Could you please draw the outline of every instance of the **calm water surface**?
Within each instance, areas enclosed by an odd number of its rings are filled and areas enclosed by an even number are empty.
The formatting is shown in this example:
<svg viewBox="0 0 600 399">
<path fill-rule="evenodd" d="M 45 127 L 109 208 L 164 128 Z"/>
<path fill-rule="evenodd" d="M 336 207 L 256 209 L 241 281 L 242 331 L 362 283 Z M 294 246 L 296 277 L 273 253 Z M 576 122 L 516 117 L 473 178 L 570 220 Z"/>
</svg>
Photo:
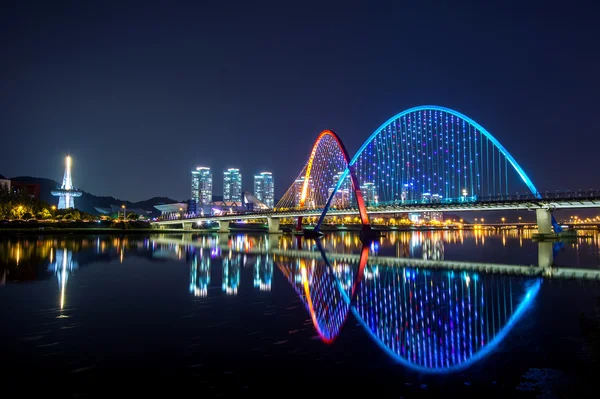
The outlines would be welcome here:
<svg viewBox="0 0 600 399">
<path fill-rule="evenodd" d="M 84 397 L 129 394 L 135 397 L 164 390 L 176 396 L 214 396 L 252 394 L 274 396 L 336 394 L 362 392 L 399 398 L 445 394 L 529 397 L 595 397 L 600 355 L 599 303 L 600 285 L 592 281 L 546 279 L 516 274 L 493 274 L 482 269 L 466 272 L 445 268 L 455 261 L 538 266 L 540 259 L 552 258 L 555 266 L 600 269 L 600 242 L 597 232 L 584 232 L 580 239 L 542 246 L 532 241 L 529 232 L 391 232 L 365 248 L 354 233 L 327 234 L 319 243 L 286 235 L 219 235 L 85 236 L 25 236 L 0 239 L 0 339 L 1 379 L 7 398 L 33 393 Z M 385 260 L 396 258 L 412 259 L 397 265 Z M 428 268 L 430 262 L 443 268 Z"/>
</svg>

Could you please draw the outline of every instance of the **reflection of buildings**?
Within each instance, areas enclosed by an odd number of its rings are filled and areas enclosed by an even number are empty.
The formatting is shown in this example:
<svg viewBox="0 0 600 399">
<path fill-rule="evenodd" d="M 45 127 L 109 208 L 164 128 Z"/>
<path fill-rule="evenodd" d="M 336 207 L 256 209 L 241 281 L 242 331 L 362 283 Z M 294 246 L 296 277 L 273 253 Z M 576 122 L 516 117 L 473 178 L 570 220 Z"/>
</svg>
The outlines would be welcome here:
<svg viewBox="0 0 600 399">
<path fill-rule="evenodd" d="M 425 260 L 444 260 L 444 244 L 441 238 L 433 236 L 426 236 L 422 243 L 422 258 Z"/>
<path fill-rule="evenodd" d="M 72 258 L 72 251 L 63 248 L 56 250 L 55 258 L 54 262 L 51 261 L 48 270 L 54 273 L 58 280 L 60 292 L 60 309 L 64 308 L 66 298 L 66 287 L 69 275 L 78 269 L 78 264 Z"/>
<path fill-rule="evenodd" d="M 224 178 L 223 183 L 223 202 L 233 202 L 242 203 L 242 176 L 239 169 L 235 168 L 229 168 L 223 173 Z"/>
<path fill-rule="evenodd" d="M 272 259 L 270 255 L 263 256 L 258 256 L 254 265 L 254 280 L 253 278 L 254 287 L 259 289 L 262 291 L 271 291 L 271 287 L 273 275 L 273 263 Z"/>
<path fill-rule="evenodd" d="M 230 295 L 237 295 L 238 289 L 240 282 L 240 273 L 242 258 L 241 254 L 235 254 L 229 253 L 229 255 L 223 258 L 222 265 L 223 272 L 222 277 L 222 291 Z"/>
<path fill-rule="evenodd" d="M 202 250 L 200 250 L 200 254 L 192 257 L 190 272 L 190 292 L 196 296 L 206 297 L 208 293 L 208 289 L 210 282 L 211 262 L 211 258 L 207 256 L 202 256 L 204 255 Z"/>
<path fill-rule="evenodd" d="M 430 231 L 428 232 L 406 232 L 400 233 L 392 232 L 389 236 L 390 242 L 396 249 L 395 256 L 405 258 L 421 258 L 425 260 L 444 260 L 444 233 L 437 231 Z"/>
</svg>

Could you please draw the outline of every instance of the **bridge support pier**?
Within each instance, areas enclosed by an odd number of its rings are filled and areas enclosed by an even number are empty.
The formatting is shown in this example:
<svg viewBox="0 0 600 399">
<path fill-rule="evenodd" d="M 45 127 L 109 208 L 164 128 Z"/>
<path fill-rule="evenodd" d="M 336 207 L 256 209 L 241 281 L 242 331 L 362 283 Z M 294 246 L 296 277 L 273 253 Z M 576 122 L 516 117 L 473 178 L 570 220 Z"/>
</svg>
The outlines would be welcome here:
<svg viewBox="0 0 600 399">
<path fill-rule="evenodd" d="M 273 234 L 280 233 L 279 227 L 280 223 L 280 219 L 278 218 L 268 217 L 267 220 L 268 229 L 268 233 Z"/>
<path fill-rule="evenodd" d="M 229 231 L 229 224 L 230 222 L 226 220 L 227 221 L 218 221 L 218 232 L 221 233 L 228 233 Z"/>
<path fill-rule="evenodd" d="M 184 222 L 183 225 L 183 229 L 186 230 L 192 230 L 192 227 L 193 223 L 191 222 Z"/>
<path fill-rule="evenodd" d="M 369 224 L 365 225 L 364 224 L 359 235 L 361 242 L 366 245 L 370 244 L 372 241 L 377 239 L 381 236 L 380 232 L 373 230 Z"/>
<path fill-rule="evenodd" d="M 550 210 L 542 208 L 538 208 L 536 211 L 536 217 L 538 229 L 537 238 L 551 238 L 555 237 L 552 227 L 552 214 Z"/>
<path fill-rule="evenodd" d="M 554 253 L 554 242 L 550 241 L 540 241 L 538 244 L 538 265 L 541 267 L 545 267 L 547 268 L 552 266 L 554 262 L 553 263 Z"/>
<path fill-rule="evenodd" d="M 298 216 L 297 221 L 296 230 L 297 232 L 301 232 L 303 230 L 302 226 L 302 222 L 303 218 L 302 216 Z"/>
</svg>

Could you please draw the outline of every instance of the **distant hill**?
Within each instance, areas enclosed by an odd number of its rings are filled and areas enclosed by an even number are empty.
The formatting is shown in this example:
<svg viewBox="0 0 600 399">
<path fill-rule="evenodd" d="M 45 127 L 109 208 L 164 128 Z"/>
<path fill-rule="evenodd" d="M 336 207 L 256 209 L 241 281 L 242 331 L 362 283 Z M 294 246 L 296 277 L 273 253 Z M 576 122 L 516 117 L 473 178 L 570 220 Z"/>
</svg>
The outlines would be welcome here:
<svg viewBox="0 0 600 399">
<path fill-rule="evenodd" d="M 110 207 L 110 205 L 118 205 L 125 204 L 127 208 L 137 208 L 152 211 L 155 215 L 159 212 L 153 207 L 156 205 L 179 202 L 175 200 L 167 197 L 154 197 L 143 201 L 135 202 L 119 199 L 109 196 L 97 196 L 82 190 L 83 193 L 81 197 L 75 199 L 75 205 L 78 210 L 92 214 L 98 214 L 94 207 Z M 54 204 L 57 202 L 57 198 L 51 195 L 51 191 L 60 186 L 59 183 L 51 179 L 26 176 L 20 176 L 9 179 L 28 184 L 40 184 L 40 199 L 49 203 Z"/>
</svg>

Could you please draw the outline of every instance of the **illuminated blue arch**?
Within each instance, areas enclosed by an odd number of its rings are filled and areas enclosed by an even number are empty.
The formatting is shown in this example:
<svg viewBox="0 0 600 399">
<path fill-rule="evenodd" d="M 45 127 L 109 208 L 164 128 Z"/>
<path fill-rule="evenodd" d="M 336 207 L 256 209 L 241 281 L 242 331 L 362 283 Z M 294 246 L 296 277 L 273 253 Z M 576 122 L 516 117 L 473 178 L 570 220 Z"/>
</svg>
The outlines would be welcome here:
<svg viewBox="0 0 600 399">
<path fill-rule="evenodd" d="M 389 125 L 395 120 L 400 118 L 410 113 L 427 110 L 432 110 L 445 112 L 453 115 L 467 122 L 476 128 L 489 139 L 508 160 L 532 193 L 537 197 L 540 198 L 539 192 L 531 180 L 513 157 L 502 145 L 497 139 L 477 122 L 465 115 L 449 108 L 432 105 L 425 105 L 411 108 L 401 112 L 389 119 L 378 128 L 364 143 L 350 161 L 349 166 L 353 166 L 358 158 L 371 141 L 385 129 Z"/>
<path fill-rule="evenodd" d="M 426 374 L 448 374 L 465 370 L 495 351 L 513 328 L 531 307 L 534 299 L 537 295 L 541 287 L 541 280 L 537 278 L 527 290 L 522 300 L 517 308 L 502 328 L 486 346 L 461 363 L 445 367 L 429 368 L 411 362 L 393 351 L 377 336 L 363 319 L 355 306 L 351 305 L 351 312 L 359 323 L 366 331 L 371 338 L 391 359 L 413 371 Z M 336 280 L 340 291 L 344 300 L 350 304 L 351 300 L 339 282 Z"/>
<path fill-rule="evenodd" d="M 340 188 L 351 169 L 355 169 L 355 164 L 364 151 L 382 131 L 392 124 L 395 121 L 413 112 L 426 111 L 440 111 L 454 116 L 470 125 L 482 134 L 504 157 L 511 165 L 532 194 L 537 198 L 541 198 L 539 191 L 523 169 L 514 158 L 498 140 L 493 135 L 477 122 L 465 115 L 449 108 L 433 105 L 424 105 L 411 108 L 403 111 L 393 116 L 385 122 L 369 136 L 350 161 L 331 194 L 328 200 L 315 229 L 319 230 L 321 225 L 334 197 Z"/>
</svg>

